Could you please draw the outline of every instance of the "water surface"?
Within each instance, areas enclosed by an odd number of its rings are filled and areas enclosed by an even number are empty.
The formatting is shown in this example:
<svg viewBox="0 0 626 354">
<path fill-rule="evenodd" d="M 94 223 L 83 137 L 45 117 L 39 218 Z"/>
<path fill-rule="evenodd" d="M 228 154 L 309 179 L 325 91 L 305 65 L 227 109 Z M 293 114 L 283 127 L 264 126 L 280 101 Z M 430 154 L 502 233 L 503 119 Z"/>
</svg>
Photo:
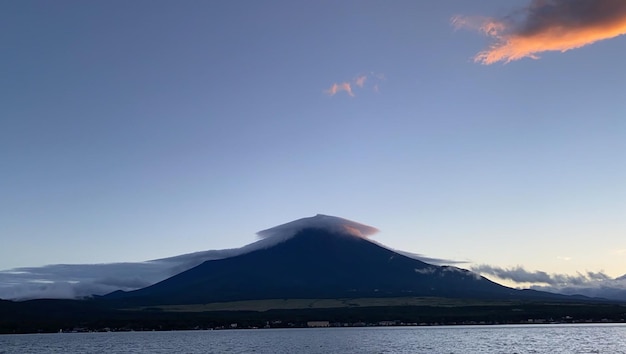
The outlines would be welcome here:
<svg viewBox="0 0 626 354">
<path fill-rule="evenodd" d="M 0 335 L 0 354 L 55 353 L 73 354 L 78 353 L 273 353 L 444 353 L 552 353 L 626 353 L 626 325 L 620 324 L 595 325 L 534 325 L 478 326 L 405 327 L 285 329 L 152 332 L 83 333 Z"/>
</svg>

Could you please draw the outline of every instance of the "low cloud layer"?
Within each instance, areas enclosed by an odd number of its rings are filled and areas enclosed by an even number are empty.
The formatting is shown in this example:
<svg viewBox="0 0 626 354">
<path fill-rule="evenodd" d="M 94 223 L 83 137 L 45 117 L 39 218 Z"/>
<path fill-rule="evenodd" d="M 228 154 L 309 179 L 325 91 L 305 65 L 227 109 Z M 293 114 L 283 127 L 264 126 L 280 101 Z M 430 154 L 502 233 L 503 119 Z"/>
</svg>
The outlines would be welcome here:
<svg viewBox="0 0 626 354">
<path fill-rule="evenodd" d="M 506 268 L 483 264 L 471 267 L 471 270 L 487 277 L 494 277 L 523 285 L 527 287 L 529 283 L 531 289 L 546 291 L 570 295 L 578 294 L 593 297 L 598 297 L 621 300 L 626 300 L 626 275 L 618 278 L 612 278 L 602 272 L 588 272 L 572 275 L 549 273 L 542 271 L 529 271 L 520 266 Z"/>
<path fill-rule="evenodd" d="M 531 0 L 529 5 L 525 8 L 517 10 L 502 18 L 459 16 L 453 18 L 452 23 L 457 28 L 467 28 L 477 30 L 492 38 L 494 42 L 488 49 L 479 53 L 474 57 L 475 61 L 484 64 L 492 64 L 498 62 L 508 62 L 528 57 L 537 59 L 539 53 L 550 51 L 558 51 L 563 52 L 585 46 L 600 41 L 626 34 L 626 1 L 622 0 Z"/>
<path fill-rule="evenodd" d="M 22 300 L 40 298 L 80 298 L 95 295 L 102 295 L 118 290 L 133 290 L 150 285 L 198 265 L 207 260 L 226 258 L 248 251 L 246 248 L 234 249 L 205 251 L 150 261 L 130 263 L 88 264 L 61 264 L 38 267 L 26 267 L 0 271 L 0 299 Z"/>
<path fill-rule="evenodd" d="M 474 271 L 483 274 L 495 276 L 501 279 L 510 280 L 517 283 L 537 283 L 555 286 L 581 285 L 586 284 L 592 281 L 602 281 L 612 279 L 602 272 L 595 272 L 579 273 L 576 275 L 553 274 L 542 271 L 529 271 L 520 266 L 506 268 L 481 264 L 470 268 Z"/>
</svg>

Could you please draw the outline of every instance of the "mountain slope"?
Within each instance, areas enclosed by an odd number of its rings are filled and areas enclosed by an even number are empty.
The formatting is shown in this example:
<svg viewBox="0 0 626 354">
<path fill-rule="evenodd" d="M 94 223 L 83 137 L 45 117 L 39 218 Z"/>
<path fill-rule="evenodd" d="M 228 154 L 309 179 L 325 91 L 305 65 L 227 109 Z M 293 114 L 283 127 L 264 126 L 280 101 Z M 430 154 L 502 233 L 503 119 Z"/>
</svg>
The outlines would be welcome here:
<svg viewBox="0 0 626 354">
<path fill-rule="evenodd" d="M 111 293 L 105 298 L 122 300 L 128 304 L 192 304 L 228 301 L 281 298 L 345 298 L 370 297 L 427 296 L 486 299 L 554 297 L 559 295 L 530 291 L 520 291 L 499 285 L 468 271 L 452 267 L 431 265 L 402 255 L 348 232 L 323 228 L 305 228 L 297 231 L 294 236 L 272 246 L 230 258 L 209 261 L 154 285 L 136 291 Z"/>
</svg>

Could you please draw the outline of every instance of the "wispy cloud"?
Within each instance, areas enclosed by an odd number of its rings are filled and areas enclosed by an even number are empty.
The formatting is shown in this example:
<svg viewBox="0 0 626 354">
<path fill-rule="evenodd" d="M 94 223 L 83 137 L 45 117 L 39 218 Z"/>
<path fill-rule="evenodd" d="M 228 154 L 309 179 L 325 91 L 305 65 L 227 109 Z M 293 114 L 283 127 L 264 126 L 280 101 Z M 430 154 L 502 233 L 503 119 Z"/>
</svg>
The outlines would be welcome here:
<svg viewBox="0 0 626 354">
<path fill-rule="evenodd" d="M 404 251 L 396 249 L 388 248 L 393 251 L 408 257 L 427 263 L 440 266 L 456 264 L 466 264 L 470 261 L 438 258 L 431 257 L 416 253 Z M 378 244 L 383 247 L 387 247 L 381 244 Z M 372 242 L 376 243 L 375 241 Z"/>
<path fill-rule="evenodd" d="M 342 83 L 335 83 L 328 89 L 324 91 L 326 93 L 331 96 L 333 96 L 339 92 L 344 91 L 349 95 L 349 96 L 354 97 L 352 90 L 351 84 L 348 82 L 344 82 Z"/>
<path fill-rule="evenodd" d="M 585 46 L 600 41 L 626 34 L 626 1 L 622 0 L 531 0 L 529 5 L 525 8 L 517 10 L 502 18 L 457 16 L 452 19 L 452 24 L 457 28 L 467 28 L 477 30 L 494 39 L 494 43 L 486 50 L 478 53 L 474 58 L 475 61 L 484 64 L 491 64 L 502 61 L 507 63 L 527 57 L 537 59 L 539 53 L 550 51 L 558 51 L 563 52 Z"/>
<path fill-rule="evenodd" d="M 415 268 L 414 271 L 417 273 L 426 275 L 433 274 L 437 271 L 437 268 L 432 267 L 429 267 L 420 269 Z"/>
<path fill-rule="evenodd" d="M 356 96 L 353 91 L 355 88 L 362 89 L 368 89 L 368 85 L 371 84 L 371 89 L 375 92 L 379 92 L 379 83 L 384 80 L 385 80 L 385 76 L 382 74 L 372 72 L 366 75 L 365 74 L 356 76 L 354 79 L 347 81 L 333 83 L 329 88 L 323 91 L 326 95 L 333 96 L 341 92 L 346 92 L 349 96 L 354 97 Z"/>
</svg>

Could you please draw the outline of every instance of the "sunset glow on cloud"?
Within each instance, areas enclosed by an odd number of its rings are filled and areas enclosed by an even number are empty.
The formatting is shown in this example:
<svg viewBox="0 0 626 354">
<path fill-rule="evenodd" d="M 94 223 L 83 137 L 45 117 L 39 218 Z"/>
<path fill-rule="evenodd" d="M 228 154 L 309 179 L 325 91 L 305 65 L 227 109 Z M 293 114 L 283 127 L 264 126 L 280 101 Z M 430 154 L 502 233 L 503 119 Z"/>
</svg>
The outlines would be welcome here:
<svg viewBox="0 0 626 354">
<path fill-rule="evenodd" d="M 528 7 L 514 12 L 510 15 L 500 19 L 492 18 L 457 16 L 451 20 L 455 28 L 466 28 L 479 30 L 496 41 L 486 50 L 479 53 L 474 57 L 475 61 L 484 64 L 491 64 L 502 61 L 506 63 L 527 57 L 537 59 L 539 53 L 550 51 L 558 51 L 562 52 L 582 47 L 603 40 L 626 34 L 626 0 L 532 0 Z"/>
<path fill-rule="evenodd" d="M 335 83 L 328 89 L 324 91 L 326 93 L 331 96 L 335 95 L 336 94 L 341 91 L 345 91 L 348 95 L 354 97 L 354 95 L 352 91 L 351 84 L 348 82 L 345 82 L 341 83 Z"/>
<path fill-rule="evenodd" d="M 367 75 L 360 75 L 353 79 L 349 81 L 345 81 L 340 83 L 333 83 L 330 88 L 324 90 L 324 93 L 333 96 L 341 91 L 345 91 L 349 96 L 354 97 L 355 95 L 352 88 L 357 88 L 362 89 L 366 88 L 366 82 L 369 78 L 373 79 L 368 81 L 372 83 L 371 89 L 375 92 L 379 92 L 378 82 L 384 80 L 385 76 L 382 74 L 373 73 L 373 72 Z"/>
</svg>

